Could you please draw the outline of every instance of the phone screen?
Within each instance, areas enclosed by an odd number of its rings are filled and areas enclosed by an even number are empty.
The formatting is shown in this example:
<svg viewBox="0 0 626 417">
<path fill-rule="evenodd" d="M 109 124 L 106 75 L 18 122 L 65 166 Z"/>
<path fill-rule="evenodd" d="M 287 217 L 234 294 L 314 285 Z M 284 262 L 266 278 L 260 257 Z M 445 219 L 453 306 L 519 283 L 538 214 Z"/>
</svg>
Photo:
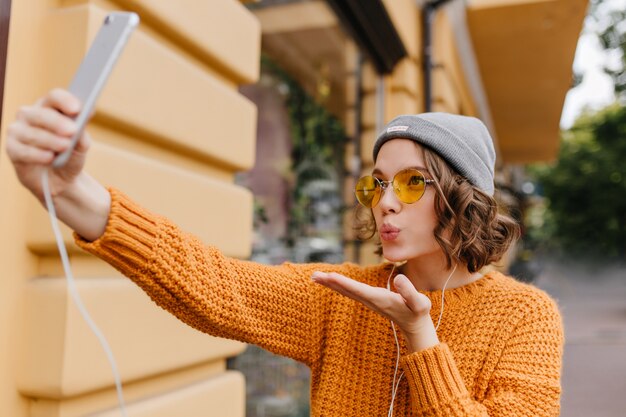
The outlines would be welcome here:
<svg viewBox="0 0 626 417">
<path fill-rule="evenodd" d="M 82 102 L 82 109 L 75 119 L 78 126 L 77 132 L 71 139 L 70 147 L 56 157 L 53 162 L 53 167 L 58 168 L 64 165 L 68 160 L 81 136 L 99 95 L 130 36 L 139 23 L 138 14 L 125 12 L 113 12 L 106 16 L 103 23 L 78 69 L 68 89 L 73 94 Z"/>
</svg>

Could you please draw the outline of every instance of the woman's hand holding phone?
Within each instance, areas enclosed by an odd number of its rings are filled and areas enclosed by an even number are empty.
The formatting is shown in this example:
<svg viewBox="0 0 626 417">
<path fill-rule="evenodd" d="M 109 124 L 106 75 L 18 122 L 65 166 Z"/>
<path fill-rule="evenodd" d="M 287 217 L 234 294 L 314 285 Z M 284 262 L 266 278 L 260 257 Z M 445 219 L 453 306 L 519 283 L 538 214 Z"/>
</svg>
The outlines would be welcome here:
<svg viewBox="0 0 626 417">
<path fill-rule="evenodd" d="M 20 182 L 34 194 L 39 200 L 43 202 L 43 194 L 41 188 L 41 173 L 44 169 L 48 169 L 56 155 L 67 149 L 70 145 L 70 139 L 76 131 L 77 127 L 73 117 L 79 112 L 81 104 L 78 99 L 65 90 L 59 89 L 54 89 L 31 106 L 25 106 L 20 109 L 14 122 L 9 126 L 8 131 L 6 148 L 8 155 L 13 163 Z M 70 159 L 66 165 L 58 169 L 51 170 L 50 175 L 51 191 L 53 196 L 61 195 L 72 183 L 83 169 L 90 140 L 88 134 L 84 133 L 80 139 Z"/>
<path fill-rule="evenodd" d="M 82 134 L 67 163 L 59 168 L 51 168 L 54 158 L 70 146 L 70 139 L 78 128 L 73 118 L 80 112 L 81 104 L 77 98 L 64 89 L 54 89 L 31 106 L 21 107 L 15 120 L 8 128 L 6 147 L 7 153 L 14 166 L 18 179 L 28 189 L 43 203 L 41 176 L 43 170 L 48 169 L 51 192 L 54 198 L 59 219 L 88 240 L 94 240 L 102 234 L 106 225 L 110 208 L 110 196 L 105 188 L 83 171 L 84 166 L 91 139 L 86 131 Z"/>
</svg>

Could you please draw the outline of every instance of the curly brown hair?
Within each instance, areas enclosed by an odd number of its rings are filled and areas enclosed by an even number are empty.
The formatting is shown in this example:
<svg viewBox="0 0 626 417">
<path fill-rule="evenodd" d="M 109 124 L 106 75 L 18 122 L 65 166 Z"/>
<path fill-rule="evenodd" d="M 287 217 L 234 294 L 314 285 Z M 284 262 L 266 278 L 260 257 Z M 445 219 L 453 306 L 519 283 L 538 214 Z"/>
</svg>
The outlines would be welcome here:
<svg viewBox="0 0 626 417">
<path fill-rule="evenodd" d="M 500 207 L 495 198 L 483 192 L 454 170 L 435 152 L 425 147 L 423 149 L 426 168 L 434 180 L 435 198 L 435 206 L 438 222 L 434 230 L 434 236 L 446 257 L 448 268 L 452 267 L 453 259 L 466 264 L 469 271 L 473 273 L 488 265 L 501 259 L 508 249 L 520 237 L 520 226 L 515 220 L 500 211 Z M 377 230 L 372 210 L 358 205 L 355 211 L 355 222 L 354 227 L 357 237 L 361 240 L 367 240 L 373 237 Z M 379 243 L 376 253 L 382 255 L 382 249 Z"/>
</svg>

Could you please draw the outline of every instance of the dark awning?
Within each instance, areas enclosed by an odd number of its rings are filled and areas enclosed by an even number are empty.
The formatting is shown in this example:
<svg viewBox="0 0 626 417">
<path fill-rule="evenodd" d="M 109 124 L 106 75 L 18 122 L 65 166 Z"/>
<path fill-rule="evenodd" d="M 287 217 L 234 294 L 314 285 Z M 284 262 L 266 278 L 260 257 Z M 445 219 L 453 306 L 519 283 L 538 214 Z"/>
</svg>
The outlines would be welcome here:
<svg viewBox="0 0 626 417">
<path fill-rule="evenodd" d="M 398 61 L 408 54 L 398 34 L 384 5 L 381 0 L 327 0 L 339 18 L 342 24 L 362 50 L 370 59 L 379 73 L 387 74 L 391 72 Z"/>
</svg>

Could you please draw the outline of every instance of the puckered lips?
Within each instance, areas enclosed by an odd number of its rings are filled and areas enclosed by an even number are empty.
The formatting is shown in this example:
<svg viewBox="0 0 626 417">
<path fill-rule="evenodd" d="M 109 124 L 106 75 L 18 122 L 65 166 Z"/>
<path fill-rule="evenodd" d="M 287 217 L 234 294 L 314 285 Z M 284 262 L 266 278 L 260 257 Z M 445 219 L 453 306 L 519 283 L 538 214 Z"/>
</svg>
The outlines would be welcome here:
<svg viewBox="0 0 626 417">
<path fill-rule="evenodd" d="M 395 240 L 398 236 L 401 230 L 387 223 L 384 223 L 380 228 L 379 232 L 381 239 L 381 240 L 389 242 Z"/>
</svg>

